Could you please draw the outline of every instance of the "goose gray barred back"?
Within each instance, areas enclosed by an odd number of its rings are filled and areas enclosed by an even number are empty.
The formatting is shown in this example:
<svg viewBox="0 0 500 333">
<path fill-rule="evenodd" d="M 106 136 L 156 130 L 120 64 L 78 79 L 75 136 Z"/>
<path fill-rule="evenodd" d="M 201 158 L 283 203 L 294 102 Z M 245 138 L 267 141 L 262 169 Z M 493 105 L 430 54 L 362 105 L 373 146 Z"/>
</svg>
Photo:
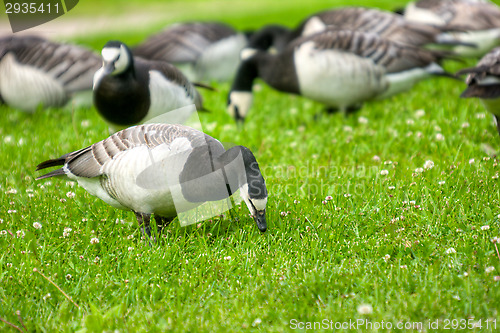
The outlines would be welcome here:
<svg viewBox="0 0 500 333">
<path fill-rule="evenodd" d="M 241 196 L 245 202 L 260 231 L 265 232 L 267 227 L 265 215 L 267 200 L 267 189 L 255 157 L 247 147 L 235 146 L 226 151 L 219 141 L 199 131 L 183 125 L 159 124 L 148 124 L 128 128 L 88 147 L 39 164 L 37 170 L 58 166 L 63 167 L 37 178 L 42 179 L 57 176 L 65 176 L 76 181 L 87 191 L 115 208 L 134 211 L 140 225 L 144 224 L 146 234 L 151 235 L 149 225 L 150 217 L 154 213 L 158 226 L 165 226 L 180 213 L 193 209 L 206 202 L 227 199 L 239 189 Z"/>
<path fill-rule="evenodd" d="M 357 107 L 366 101 L 385 98 L 410 89 L 416 82 L 432 75 L 449 75 L 437 64 L 446 53 L 428 50 L 387 40 L 372 34 L 350 31 L 343 31 L 330 28 L 323 32 L 296 39 L 280 55 L 258 50 L 247 50 L 245 59 L 240 66 L 228 98 L 228 111 L 238 120 L 244 119 L 252 103 L 252 85 L 255 78 L 259 77 L 276 90 L 301 95 L 324 104 L 328 107 L 345 110 Z"/>
<path fill-rule="evenodd" d="M 458 75 L 468 74 L 465 81 L 468 86 L 462 93 L 460 97 L 465 98 L 475 97 L 480 99 L 487 110 L 492 113 L 496 120 L 498 133 L 500 134 L 500 47 L 494 49 L 482 58 L 475 67 L 460 70 L 457 74 Z"/>
<path fill-rule="evenodd" d="M 84 92 L 91 93 L 93 75 L 100 66 L 100 57 L 93 52 L 82 47 L 49 41 L 40 37 L 10 35 L 0 39 L 0 99 L 7 104 L 24 111 L 31 112 L 35 111 L 38 106 L 51 107 L 59 107 L 65 105 L 75 94 Z"/>
<path fill-rule="evenodd" d="M 421 0 L 416 2 L 412 2 L 407 5 L 404 11 L 404 17 L 409 21 L 418 22 L 441 27 L 454 31 L 449 33 L 450 38 L 464 42 L 475 44 L 475 48 L 458 46 L 453 49 L 455 53 L 466 56 L 475 57 L 482 56 L 496 46 L 500 45 L 500 7 L 489 1 L 465 0 Z"/>
<path fill-rule="evenodd" d="M 193 107 L 190 112 L 180 112 L 179 109 L 195 104 L 197 111 L 204 111 L 201 97 L 192 83 L 174 66 L 164 61 L 152 61 L 133 56 L 130 50 L 124 43 L 117 41 L 110 41 L 102 49 L 103 66 L 94 75 L 94 103 L 98 111 L 109 125 L 111 132 L 142 123 L 162 115 L 162 122 L 173 123 L 184 123 L 195 110 Z"/>
<path fill-rule="evenodd" d="M 452 39 L 442 37 L 446 29 L 425 24 L 407 21 L 400 15 L 377 9 L 358 7 L 346 7 L 336 9 L 328 10 L 316 13 L 303 20 L 295 29 L 289 29 L 283 26 L 273 25 L 267 26 L 256 32 L 251 36 L 248 47 L 262 49 L 266 49 L 272 46 L 280 51 L 284 49 L 288 43 L 296 38 L 309 35 L 323 31 L 327 28 L 336 28 L 340 30 L 350 30 L 377 34 L 381 37 L 393 41 L 418 46 L 422 46 L 428 44 L 453 44 L 459 42 Z"/>
<path fill-rule="evenodd" d="M 239 33 L 229 26 L 224 24 L 211 22 L 176 23 L 163 31 L 150 37 L 132 49 L 134 55 L 153 60 L 163 60 L 178 66 L 190 80 L 196 81 L 211 80 L 226 81 L 232 79 L 239 62 L 239 54 L 242 48 L 246 45 L 247 41 L 245 34 Z"/>
</svg>

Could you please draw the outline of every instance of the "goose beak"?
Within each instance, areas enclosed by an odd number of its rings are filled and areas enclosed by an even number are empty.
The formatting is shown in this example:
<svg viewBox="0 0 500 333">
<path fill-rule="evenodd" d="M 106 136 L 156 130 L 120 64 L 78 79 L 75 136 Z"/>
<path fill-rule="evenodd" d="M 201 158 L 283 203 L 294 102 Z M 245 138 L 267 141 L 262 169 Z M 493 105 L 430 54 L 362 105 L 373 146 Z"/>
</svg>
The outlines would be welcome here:
<svg viewBox="0 0 500 333">
<path fill-rule="evenodd" d="M 265 214 L 265 210 L 261 211 L 257 211 L 256 215 L 254 216 L 253 217 L 256 223 L 258 228 L 262 233 L 266 231 L 267 230 L 267 226 Z"/>
</svg>

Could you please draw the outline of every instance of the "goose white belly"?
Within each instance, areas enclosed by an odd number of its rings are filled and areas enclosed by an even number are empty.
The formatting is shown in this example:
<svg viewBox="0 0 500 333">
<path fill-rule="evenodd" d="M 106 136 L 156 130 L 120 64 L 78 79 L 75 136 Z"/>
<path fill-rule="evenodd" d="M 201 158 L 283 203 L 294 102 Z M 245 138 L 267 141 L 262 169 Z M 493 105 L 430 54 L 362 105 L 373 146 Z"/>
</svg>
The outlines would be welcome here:
<svg viewBox="0 0 500 333">
<path fill-rule="evenodd" d="M 240 52 L 245 46 L 247 42 L 246 37 L 242 34 L 238 34 L 223 39 L 210 45 L 202 54 L 194 66 L 194 70 L 196 74 L 196 79 L 201 81 L 206 80 L 227 81 L 233 79 L 240 61 Z"/>
<path fill-rule="evenodd" d="M 144 123 L 161 115 L 162 123 L 179 124 L 184 124 L 191 114 L 184 112 L 175 112 L 175 110 L 194 104 L 194 99 L 188 96 L 184 88 L 169 81 L 159 72 L 153 70 L 149 72 L 150 78 L 149 88 L 150 94 L 150 106 L 148 114 L 141 122 Z"/>
<path fill-rule="evenodd" d="M 327 105 L 342 108 L 362 103 L 364 101 L 372 99 L 386 90 L 388 86 L 384 68 L 375 64 L 372 60 L 360 57 L 354 54 L 337 50 L 315 50 L 312 41 L 301 45 L 294 53 L 294 59 L 301 95 L 323 103 Z"/>
<path fill-rule="evenodd" d="M 404 71 L 395 73 L 390 73 L 386 74 L 387 81 L 389 82 L 389 86 L 387 90 L 382 94 L 377 97 L 377 99 L 382 99 L 387 98 L 392 96 L 409 90 L 418 82 L 430 76 L 433 71 L 435 73 L 440 72 L 444 72 L 441 67 L 434 63 L 424 68 L 419 67 Z"/>
<path fill-rule="evenodd" d="M 462 42 L 475 44 L 478 47 L 456 46 L 453 48 L 453 52 L 460 55 L 468 57 L 478 57 L 482 56 L 496 47 L 500 45 L 500 28 L 495 28 L 497 29 L 492 29 L 475 31 L 459 32 L 449 33 L 452 39 L 458 40 Z"/>
<path fill-rule="evenodd" d="M 49 74 L 33 67 L 21 64 L 17 62 L 12 54 L 6 54 L 0 61 L 0 93 L 5 102 L 13 107 L 30 112 L 34 112 L 39 105 L 50 106 L 62 106 L 67 102 L 68 96 L 62 84 Z"/>
<path fill-rule="evenodd" d="M 190 142 L 185 138 L 178 138 L 168 145 L 164 144 L 151 149 L 146 146 L 139 146 L 119 153 L 110 160 L 104 163 L 101 168 L 102 176 L 92 178 L 78 177 L 65 170 L 68 177 L 77 180 L 79 184 L 90 193 L 116 208 L 131 210 L 144 213 L 155 213 L 161 216 L 171 217 L 176 216 L 178 212 L 185 211 L 200 205 L 195 203 L 191 203 L 184 199 L 178 178 L 192 149 Z"/>
</svg>

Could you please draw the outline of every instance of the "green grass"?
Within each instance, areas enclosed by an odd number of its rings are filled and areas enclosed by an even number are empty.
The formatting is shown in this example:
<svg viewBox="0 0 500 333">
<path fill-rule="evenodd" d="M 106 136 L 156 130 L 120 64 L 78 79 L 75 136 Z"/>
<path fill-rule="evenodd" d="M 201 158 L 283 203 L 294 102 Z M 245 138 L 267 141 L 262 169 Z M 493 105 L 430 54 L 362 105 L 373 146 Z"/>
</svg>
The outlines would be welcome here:
<svg viewBox="0 0 500 333">
<path fill-rule="evenodd" d="M 360 112 L 346 119 L 338 114 L 314 119 L 323 106 L 305 99 L 275 92 L 261 82 L 244 129 L 239 131 L 224 110 L 229 84 L 217 84 L 218 92 L 202 92 L 211 113 L 200 115 L 206 132 L 222 141 L 245 145 L 254 151 L 269 188 L 268 231 L 261 235 L 244 206 L 201 224 L 182 228 L 175 220 L 156 246 L 151 247 L 142 239 L 133 213 L 116 210 L 62 179 L 34 180 L 40 173 L 34 171 L 37 163 L 83 147 L 107 137 L 107 128 L 94 109 L 63 110 L 59 109 L 40 110 L 32 115 L 4 107 L 0 108 L 1 157 L 0 164 L 0 317 L 22 328 L 16 310 L 28 331 L 98 332 L 231 331 L 291 331 L 295 322 L 331 321 L 340 323 L 365 319 L 375 322 L 423 322 L 425 327 L 437 320 L 441 331 L 449 319 L 482 320 L 483 327 L 473 331 L 496 331 L 484 321 L 495 319 L 500 328 L 500 282 L 493 279 L 500 274 L 500 262 L 491 237 L 500 236 L 499 164 L 495 157 L 500 141 L 493 123 L 478 101 L 458 99 L 465 84 L 444 78 L 419 83 L 412 91 L 384 101 L 366 104 Z M 236 17 L 243 17 L 252 2 L 263 8 L 264 1 L 240 2 L 245 4 Z M 42 272 L 78 304 L 78 308 L 34 268 Z M 359 305 L 371 304 L 372 314 L 359 314 Z M 418 173 L 428 159 L 434 161 L 434 168 Z M 299 13 L 299 1 L 291 1 L 289 11 Z M 452 71 L 475 62 L 446 65 Z M 88 37 L 88 43 L 97 46 L 102 37 Z M 0 332 L 15 330 L 0 322 Z M 69 237 L 63 237 L 64 228 L 72 228 Z M 90 239 L 97 237 L 100 243 L 91 245 Z M 34 229 L 34 222 L 41 223 L 42 229 Z M 185 8 L 184 17 L 191 15 L 190 8 Z M 83 13 L 91 7 L 82 2 Z M 204 13 L 195 12 L 192 17 L 202 17 Z M 285 21 L 286 17 L 276 15 L 276 20 Z M 321 203 L 329 194 L 333 200 Z M 260 17 L 253 24 L 265 23 Z M 445 253 L 452 247 L 457 253 Z M 439 132 L 445 140 L 436 139 Z M 249 12 L 246 21 L 253 21 Z"/>
</svg>

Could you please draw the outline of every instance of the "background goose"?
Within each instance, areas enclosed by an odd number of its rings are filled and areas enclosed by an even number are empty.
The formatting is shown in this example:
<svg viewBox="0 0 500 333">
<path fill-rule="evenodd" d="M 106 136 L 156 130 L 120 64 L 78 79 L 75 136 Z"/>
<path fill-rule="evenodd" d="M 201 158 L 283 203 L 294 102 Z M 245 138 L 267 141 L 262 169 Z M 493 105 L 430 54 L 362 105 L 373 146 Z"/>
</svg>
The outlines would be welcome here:
<svg viewBox="0 0 500 333">
<path fill-rule="evenodd" d="M 132 56 L 130 49 L 124 44 L 118 41 L 110 41 L 102 48 L 102 57 L 103 65 L 94 75 L 94 103 L 98 111 L 110 126 L 110 131 L 113 132 L 133 125 L 140 124 L 160 115 L 164 116 L 164 121 L 170 123 L 184 123 L 194 111 L 194 107 L 190 112 L 169 112 L 190 105 L 195 104 L 197 110 L 203 110 L 201 97 L 193 85 L 177 68 L 163 61 L 151 61 Z"/>
<path fill-rule="evenodd" d="M 341 31 L 334 29 L 327 29 L 326 31 L 295 40 L 282 52 L 278 54 L 255 50 L 246 50 L 245 54 L 246 58 L 240 66 L 228 98 L 228 111 L 238 120 L 244 119 L 252 103 L 252 85 L 255 78 L 259 77 L 272 87 L 281 91 L 302 95 L 322 103 L 329 107 L 338 108 L 344 111 L 357 107 L 365 101 L 388 97 L 411 88 L 416 82 L 433 74 L 444 75 L 444 70 L 436 63 L 443 57 L 441 53 L 399 43 L 395 43 L 372 34 L 350 31 Z"/>
<path fill-rule="evenodd" d="M 163 31 L 151 37 L 133 49 L 134 55 L 153 60 L 163 60 L 178 66 L 189 79 L 195 81 L 211 80 L 224 81 L 232 79 L 239 63 L 239 54 L 241 50 L 247 43 L 247 39 L 245 35 L 224 24 L 211 22 L 183 23 L 174 25 Z"/>
<path fill-rule="evenodd" d="M 27 112 L 34 112 L 38 106 L 51 107 L 57 107 L 65 105 L 71 96 L 79 92 L 86 92 L 89 97 L 92 91 L 92 79 L 95 72 L 100 66 L 100 59 L 98 55 L 82 47 L 58 43 L 34 36 L 20 36 L 10 35 L 0 39 L 0 99 L 11 106 Z"/>
<path fill-rule="evenodd" d="M 145 232 L 150 235 L 149 220 L 154 213 L 158 225 L 163 226 L 167 224 L 180 213 L 198 206 L 204 202 L 226 199 L 240 188 L 240 194 L 246 203 L 260 231 L 265 232 L 267 227 L 265 216 L 267 197 L 267 189 L 256 159 L 250 150 L 242 146 L 236 146 L 226 151 L 219 141 L 201 132 L 182 125 L 158 124 L 149 124 L 128 128 L 88 147 L 39 164 L 37 170 L 55 166 L 64 166 L 36 179 L 65 175 L 76 181 L 91 194 L 99 198 L 114 207 L 134 211 L 140 224 L 144 224 Z"/>
<path fill-rule="evenodd" d="M 326 27 L 335 27 L 342 30 L 349 30 L 374 33 L 389 40 L 419 46 L 435 43 L 440 44 L 453 44 L 457 42 L 447 37 L 443 38 L 445 29 L 421 23 L 407 21 L 400 15 L 394 13 L 381 10 L 361 7 L 345 7 L 316 13 L 303 20 L 296 28 L 291 30 L 285 27 L 277 25 L 269 25 L 257 31 L 250 37 L 249 48 L 266 49 L 271 46 L 275 47 L 279 51 L 283 50 L 289 42 L 296 38 L 319 32 L 324 31 Z"/>
<path fill-rule="evenodd" d="M 476 67 L 461 70 L 456 74 L 469 74 L 466 79 L 466 82 L 468 86 L 465 91 L 460 96 L 464 98 L 475 97 L 480 98 L 486 109 L 494 115 L 497 125 L 497 129 L 500 135 L 500 48 L 496 48 L 483 57 L 478 63 Z"/>
<path fill-rule="evenodd" d="M 461 55 L 474 57 L 483 55 L 496 46 L 500 45 L 500 8 L 496 5 L 488 1 L 458 0 L 421 0 L 421 1 L 409 3 L 404 10 L 404 18 L 410 21 L 419 22 L 443 27 L 450 30 L 457 30 L 449 35 L 453 38 L 468 43 L 476 44 L 476 48 L 457 46 L 453 51 Z"/>
</svg>

